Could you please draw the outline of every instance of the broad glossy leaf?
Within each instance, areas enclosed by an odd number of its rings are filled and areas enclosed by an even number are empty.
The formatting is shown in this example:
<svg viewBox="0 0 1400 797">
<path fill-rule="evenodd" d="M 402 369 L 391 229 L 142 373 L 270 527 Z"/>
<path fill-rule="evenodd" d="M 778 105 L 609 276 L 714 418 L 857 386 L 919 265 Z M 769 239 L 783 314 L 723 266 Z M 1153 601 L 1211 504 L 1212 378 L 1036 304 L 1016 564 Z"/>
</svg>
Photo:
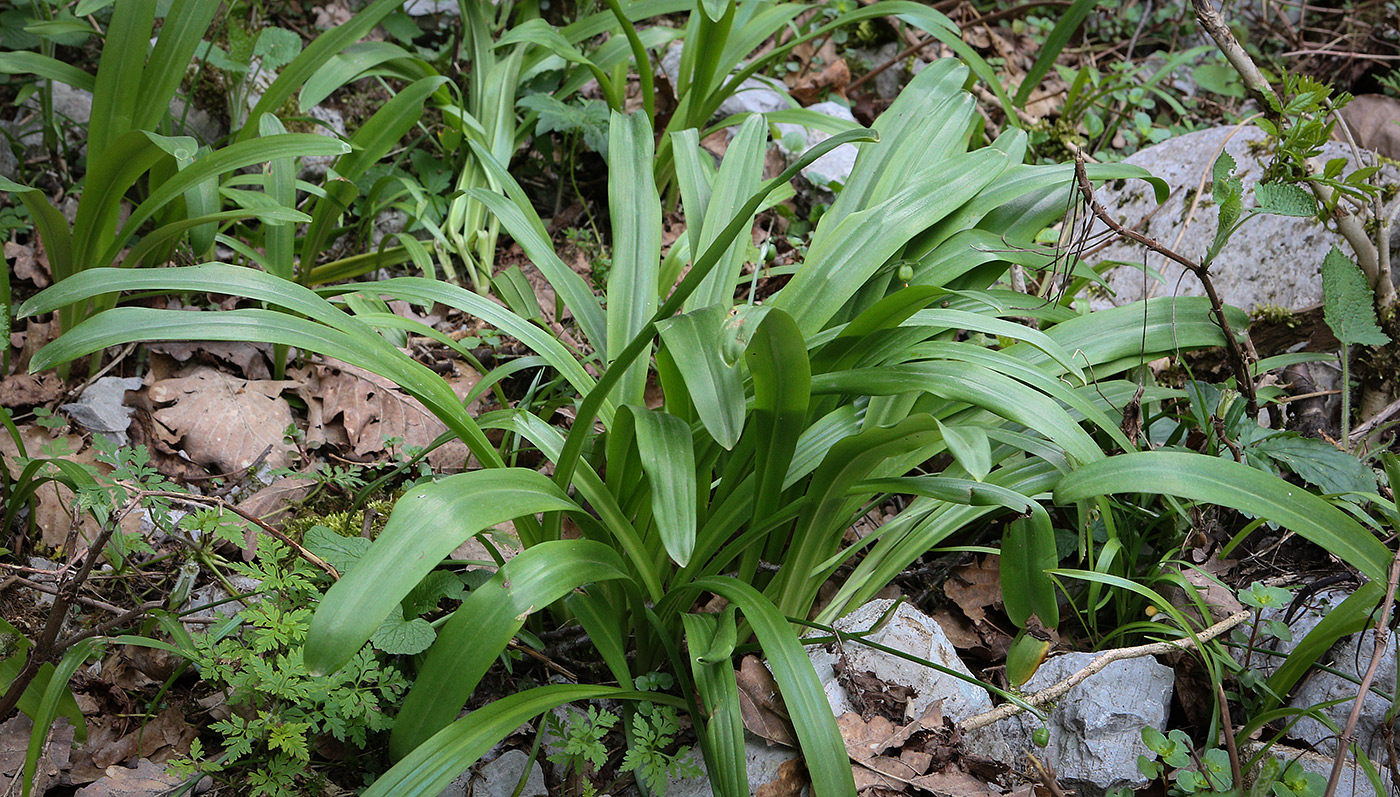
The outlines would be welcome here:
<svg viewBox="0 0 1400 797">
<path fill-rule="evenodd" d="M 707 431 L 724 449 L 732 449 L 742 433 L 745 415 L 745 397 L 741 373 L 736 366 L 725 362 L 721 355 L 721 343 L 724 335 L 726 314 L 723 307 L 716 305 L 657 322 L 657 326 L 667 350 L 679 369 L 697 415 Z"/>
<path fill-rule="evenodd" d="M 1335 507 L 1306 490 L 1243 464 L 1201 454 L 1173 451 L 1156 451 L 1124 454 L 1086 465 L 1065 477 L 1054 492 L 1057 504 L 1121 492 L 1171 495 L 1236 509 L 1274 522 L 1310 540 L 1378 582 L 1384 580 L 1392 556 L 1389 549 L 1360 524 Z"/>
<path fill-rule="evenodd" d="M 811 369 L 801 332 L 792 318 L 781 310 L 772 310 L 763 318 L 745 352 L 745 360 L 753 379 L 754 391 L 754 411 L 746 433 L 754 437 L 755 470 L 754 523 L 761 523 L 778 509 L 800 440 L 806 429 L 806 419 L 810 401 Z"/>
<path fill-rule="evenodd" d="M 1007 524 L 1003 534 L 1000 559 L 1000 577 L 1004 602 L 1008 617 L 1017 625 L 1024 628 L 1029 618 L 1034 615 L 1047 627 L 1053 628 L 1059 623 L 1059 610 L 1054 583 L 1046 573 L 1059 565 L 1053 528 L 1048 513 L 1038 504 L 1033 504 L 1029 517 L 1018 518 Z"/>
<path fill-rule="evenodd" d="M 985 431 L 981 427 L 970 425 L 947 425 L 937 422 L 950 453 L 959 464 L 977 481 L 982 481 L 990 471 L 992 466 L 991 447 Z"/>
<path fill-rule="evenodd" d="M 666 551 L 674 562 L 683 567 L 688 563 L 695 544 L 697 516 L 696 508 L 697 494 L 695 458 L 689 426 L 678 418 L 663 412 L 629 407 L 634 416 L 636 440 L 641 465 L 651 489 L 652 514 Z"/>
<path fill-rule="evenodd" d="M 467 472 L 412 489 L 400 498 L 375 543 L 354 568 L 328 591 L 313 619 L 304 655 L 308 668 L 318 672 L 332 673 L 350 659 L 377 629 L 394 604 L 398 603 L 445 557 L 472 536 L 505 521 L 539 512 L 578 508 L 543 475 L 523 469 L 509 468 Z"/>
<path fill-rule="evenodd" d="M 452 723 L 482 677 L 531 614 L 568 595 L 576 588 L 599 581 L 628 578 L 621 560 L 610 546 L 587 540 L 564 540 L 540 543 L 511 559 L 486 583 L 471 592 L 439 632 L 437 641 L 426 655 L 416 679 L 401 708 L 389 743 L 392 756 L 402 758 L 438 731 Z M 530 494 L 503 492 L 484 495 L 474 490 L 465 499 L 472 503 L 488 503 L 487 511 L 504 518 Z M 323 661 L 318 648 L 314 659 L 312 646 L 322 613 L 334 594 L 334 586 L 314 618 L 307 646 L 307 663 Z M 390 572 L 380 572 L 378 580 L 362 581 L 380 592 Z M 354 573 L 371 572 L 374 549 Z M 560 508 L 534 504 L 543 511 Z M 495 474 L 508 471 L 477 471 Z"/>
<path fill-rule="evenodd" d="M 650 123 L 643 113 L 625 115 L 613 113 L 610 130 L 608 191 L 612 220 L 613 261 L 607 291 L 607 360 L 614 364 L 626 346 L 643 331 L 657 310 L 661 235 L 661 208 L 652 173 L 653 145 Z M 647 357 L 620 365 L 625 370 L 618 391 L 618 403 L 641 403 L 646 381 Z"/>
</svg>

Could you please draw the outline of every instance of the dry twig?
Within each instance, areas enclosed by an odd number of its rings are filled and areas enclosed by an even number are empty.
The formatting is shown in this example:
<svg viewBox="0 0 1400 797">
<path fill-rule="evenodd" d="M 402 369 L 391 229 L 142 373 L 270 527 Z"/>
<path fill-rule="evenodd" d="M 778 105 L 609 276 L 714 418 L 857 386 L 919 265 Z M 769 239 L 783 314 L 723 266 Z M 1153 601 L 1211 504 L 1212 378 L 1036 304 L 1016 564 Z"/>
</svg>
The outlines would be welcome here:
<svg viewBox="0 0 1400 797">
<path fill-rule="evenodd" d="M 1129 659 L 1192 650 L 1202 643 L 1224 634 L 1250 617 L 1252 610 L 1242 610 L 1211 626 L 1191 637 L 1105 651 L 1080 670 L 1061 681 L 1045 689 L 1025 697 L 1024 703 L 1033 708 L 1053 702 L 1090 677 L 1115 662 Z M 1020 704 L 1006 703 L 990 711 L 973 716 L 959 724 L 959 730 L 966 732 L 988 726 L 1015 715 L 1025 710 Z"/>
<path fill-rule="evenodd" d="M 1375 646 L 1372 659 L 1362 680 L 1346 724 L 1338 738 L 1337 750 L 1323 797 L 1333 797 L 1339 784 L 1347 753 L 1355 741 L 1354 734 L 1365 700 L 1369 693 L 1384 652 L 1389 630 L 1388 625 L 1400 576 L 1400 552 L 1396 553 L 1391 564 L 1385 596 L 1375 630 Z"/>
<path fill-rule="evenodd" d="M 1255 388 L 1244 351 L 1224 312 L 1224 304 L 1216 290 L 1207 267 L 1167 247 L 1154 239 L 1126 227 L 1113 218 L 1097 200 L 1085 170 L 1083 156 L 1076 158 L 1076 177 L 1081 195 L 1093 214 L 1119 236 L 1133 241 L 1177 263 L 1193 274 L 1201 283 L 1212 306 L 1211 312 L 1224 335 L 1230 363 L 1240 389 L 1247 399 L 1247 413 L 1252 418 L 1257 418 L 1259 409 Z"/>
</svg>

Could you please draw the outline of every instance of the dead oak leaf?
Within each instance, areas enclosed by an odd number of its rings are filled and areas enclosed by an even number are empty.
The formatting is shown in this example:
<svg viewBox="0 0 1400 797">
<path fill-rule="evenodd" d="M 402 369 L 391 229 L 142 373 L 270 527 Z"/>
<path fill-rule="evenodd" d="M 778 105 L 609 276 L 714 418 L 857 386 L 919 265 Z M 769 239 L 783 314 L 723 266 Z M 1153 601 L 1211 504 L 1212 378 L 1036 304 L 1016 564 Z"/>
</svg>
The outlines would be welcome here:
<svg viewBox="0 0 1400 797">
<path fill-rule="evenodd" d="M 974 797 L 1001 797 L 1001 792 L 975 777 L 955 767 L 950 766 L 940 772 L 920 776 L 911 780 L 914 786 L 941 796 Z"/>
<path fill-rule="evenodd" d="M 744 656 L 736 675 L 743 727 L 768 741 L 796 747 L 796 739 L 775 680 L 763 663 L 755 655 Z"/>
<path fill-rule="evenodd" d="M 1001 588 L 998 556 L 987 556 L 979 563 L 959 567 L 954 572 L 955 578 L 949 579 L 943 584 L 945 595 L 959 606 L 967 617 L 975 623 L 986 618 L 986 610 L 1001 605 Z"/>
<path fill-rule="evenodd" d="M 387 439 L 397 439 L 403 447 L 425 448 L 448 428 L 416 399 L 386 378 L 341 361 L 329 360 L 316 367 L 322 424 L 329 424 L 339 418 L 353 452 L 361 458 L 385 452 Z M 439 469 L 462 469 L 468 452 L 464 444 L 455 439 L 429 454 L 429 462 Z M 463 396 L 475 382 L 468 379 L 453 383 L 454 391 Z"/>
<path fill-rule="evenodd" d="M 48 404 L 63 396 L 65 385 L 52 370 L 35 375 L 24 373 L 16 373 L 0 379 L 0 407 L 29 407 Z"/>
<path fill-rule="evenodd" d="M 32 282 L 36 287 L 41 289 L 47 287 L 51 282 L 48 265 L 47 257 L 32 246 L 22 245 L 11 241 L 4 244 L 3 253 L 5 259 L 12 262 L 12 269 L 15 277 Z"/>
<path fill-rule="evenodd" d="M 777 777 L 767 783 L 760 785 L 754 792 L 754 797 L 800 797 L 810 782 L 803 762 L 799 757 L 782 762 L 779 766 L 777 772 Z"/>
<path fill-rule="evenodd" d="M 75 797 L 155 797 L 169 793 L 172 789 L 181 785 L 182 781 L 167 774 L 163 767 L 146 759 L 140 759 L 134 769 L 116 765 L 108 767 L 103 777 L 76 792 Z"/>
<path fill-rule="evenodd" d="M 265 464 L 275 469 L 290 464 L 293 448 L 284 440 L 284 430 L 293 423 L 290 404 L 280 396 L 283 391 L 296 387 L 296 383 L 288 381 L 252 381 L 232 376 L 215 369 L 201 366 L 183 376 L 159 381 L 149 388 L 149 398 L 157 404 L 173 404 L 152 413 L 160 432 L 171 445 L 183 439 L 183 449 L 192 461 L 223 473 L 235 472 L 250 466 L 267 450 Z"/>
</svg>

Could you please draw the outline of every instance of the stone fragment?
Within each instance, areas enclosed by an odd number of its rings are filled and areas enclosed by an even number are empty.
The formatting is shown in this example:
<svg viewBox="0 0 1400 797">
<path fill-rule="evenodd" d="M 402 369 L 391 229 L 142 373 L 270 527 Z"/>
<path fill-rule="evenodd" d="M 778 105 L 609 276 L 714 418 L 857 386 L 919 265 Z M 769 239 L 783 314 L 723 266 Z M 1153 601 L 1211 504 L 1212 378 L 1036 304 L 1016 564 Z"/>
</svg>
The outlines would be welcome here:
<svg viewBox="0 0 1400 797">
<path fill-rule="evenodd" d="M 859 710 L 838 678 L 835 667 L 840 666 L 855 674 L 868 672 L 887 684 L 913 688 L 914 694 L 908 701 L 905 712 L 905 722 L 921 717 L 934 701 L 942 700 L 942 714 L 956 722 L 992 708 L 992 702 L 985 689 L 971 682 L 972 674 L 958 657 L 955 649 L 937 622 L 908 604 L 902 602 L 881 628 L 862 638 L 871 642 L 904 652 L 966 675 L 966 681 L 934 669 L 863 645 L 856 639 L 843 639 L 844 665 L 833 645 L 809 646 L 808 651 L 835 715 Z M 834 623 L 834 627 L 846 634 L 862 634 L 878 624 L 894 602 L 888 599 L 870 601 Z"/>
<path fill-rule="evenodd" d="M 80 425 L 89 431 L 103 434 L 116 445 L 125 445 L 130 441 L 125 431 L 129 426 L 133 409 L 124 403 L 125 392 L 138 390 L 144 381 L 138 377 L 123 378 L 110 376 L 98 379 L 84 390 L 78 401 L 62 405 L 61 409 Z"/>
<path fill-rule="evenodd" d="M 856 145 L 847 143 L 841 145 L 801 170 L 801 175 L 814 186 L 833 192 L 841 187 L 849 180 L 858 152 Z M 789 159 L 794 159 L 829 138 L 830 134 L 823 131 L 794 124 L 781 123 L 776 126 L 780 133 L 778 146 Z M 809 106 L 807 110 L 854 123 L 855 119 L 849 108 L 835 101 L 827 101 Z"/>
<path fill-rule="evenodd" d="M 717 111 L 717 117 L 722 118 L 741 113 L 764 113 L 796 107 L 796 103 L 789 97 L 783 84 L 770 78 L 755 76 L 745 80 L 733 94 L 726 98 Z M 661 60 L 661 69 L 673 87 L 679 86 L 682 43 L 676 42 L 669 46 Z"/>
<path fill-rule="evenodd" d="M 1099 797 L 1118 787 L 1139 788 L 1148 781 L 1137 769 L 1137 756 L 1151 754 L 1139 735 L 1145 726 L 1165 731 L 1175 677 L 1172 670 L 1147 657 L 1114 662 L 1069 691 L 1052 709 L 1045 727 L 1050 731 L 1048 745 L 1042 750 L 1033 745 L 1032 734 L 1043 725 L 1033 716 L 1021 713 L 996 724 L 1002 738 L 998 741 L 993 734 L 975 734 L 969 741 L 969 751 L 1024 769 L 1026 753 L 1034 753 L 1053 767 L 1065 789 L 1075 789 L 1080 797 Z M 1023 688 L 1028 694 L 1052 685 L 1082 669 L 1097 656 L 1091 653 L 1070 653 L 1047 660 Z"/>
<path fill-rule="evenodd" d="M 1117 221 L 1193 259 L 1200 259 L 1215 236 L 1219 211 L 1212 199 L 1211 169 L 1221 147 L 1237 161 L 1235 176 L 1243 180 L 1245 209 L 1256 206 L 1252 188 L 1269 162 L 1264 133 L 1255 127 L 1218 127 L 1173 138 L 1128 157 L 1124 162 L 1142 167 L 1165 181 L 1173 192 L 1166 203 L 1158 207 L 1150 185 L 1138 179 L 1111 184 L 1097 191 L 1097 199 Z M 1352 257 L 1352 249 L 1341 236 L 1326 229 L 1313 219 L 1262 215 L 1243 224 L 1212 263 L 1211 272 L 1215 286 L 1226 303 L 1249 310 L 1270 306 L 1299 311 L 1323 301 L 1318 267 L 1333 244 Z M 1198 280 L 1179 266 L 1151 254 L 1146 265 L 1162 273 L 1165 283 L 1148 282 L 1148 295 L 1205 295 Z M 1120 266 L 1107 277 L 1117 296 L 1095 298 L 1095 307 L 1126 304 L 1142 297 L 1144 282 L 1140 269 Z M 1141 264 L 1144 259 L 1143 246 L 1117 241 L 1087 259 L 1090 266 L 1111 260 Z M 1357 168 L 1350 146 L 1329 141 L 1318 159 L 1323 162 L 1339 157 L 1347 160 L 1346 174 Z M 1376 178 L 1381 185 L 1400 185 L 1400 166 L 1385 164 Z M 1191 202 L 1198 196 L 1200 201 L 1188 226 L 1187 219 Z M 1373 163 L 1374 155 L 1364 154 L 1365 166 Z M 1101 223 L 1095 231 L 1107 231 Z"/>
</svg>

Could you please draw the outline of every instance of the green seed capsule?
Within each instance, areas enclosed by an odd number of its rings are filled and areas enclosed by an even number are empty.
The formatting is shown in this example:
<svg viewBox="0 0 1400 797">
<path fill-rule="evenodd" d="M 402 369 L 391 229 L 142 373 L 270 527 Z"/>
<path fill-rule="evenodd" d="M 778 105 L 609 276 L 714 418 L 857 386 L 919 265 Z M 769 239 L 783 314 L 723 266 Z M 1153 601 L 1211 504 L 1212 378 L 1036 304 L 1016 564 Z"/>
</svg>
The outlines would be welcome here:
<svg viewBox="0 0 1400 797">
<path fill-rule="evenodd" d="M 899 267 L 898 274 L 898 281 L 908 284 L 913 279 L 914 273 L 912 265 L 906 262 Z"/>
<path fill-rule="evenodd" d="M 1044 748 L 1048 745 L 1049 739 L 1049 731 L 1047 727 L 1043 726 L 1034 730 L 1032 737 L 1033 743 L 1039 748 Z"/>
</svg>

